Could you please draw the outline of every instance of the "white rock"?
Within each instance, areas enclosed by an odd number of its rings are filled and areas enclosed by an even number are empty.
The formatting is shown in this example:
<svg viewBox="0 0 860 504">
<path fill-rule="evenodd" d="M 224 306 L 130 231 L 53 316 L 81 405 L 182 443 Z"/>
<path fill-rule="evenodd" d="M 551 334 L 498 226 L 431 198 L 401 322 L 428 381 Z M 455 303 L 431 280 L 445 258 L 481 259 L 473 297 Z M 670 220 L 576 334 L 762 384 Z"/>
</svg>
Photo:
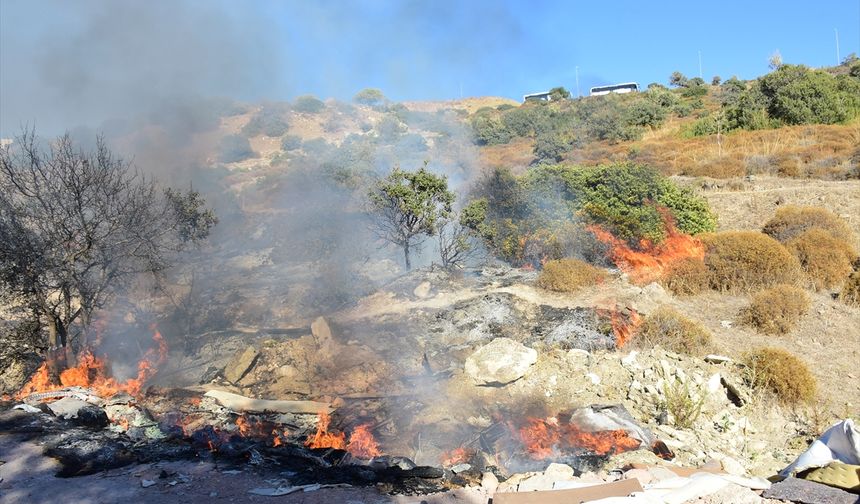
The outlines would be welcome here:
<svg viewBox="0 0 860 504">
<path fill-rule="evenodd" d="M 482 474 L 481 486 L 491 495 L 496 491 L 499 485 L 498 479 L 494 473 L 487 471 Z"/>
<path fill-rule="evenodd" d="M 731 328 L 733 324 L 733 322 L 729 320 L 721 320 L 720 323 L 723 328 Z"/>
<path fill-rule="evenodd" d="M 483 346 L 468 357 L 465 363 L 465 371 L 478 385 L 504 385 L 512 382 L 524 376 L 527 371 L 537 360 L 537 351 L 509 338 L 497 338 L 488 344 Z"/>
<path fill-rule="evenodd" d="M 412 293 L 419 298 L 424 298 L 428 297 L 432 287 L 430 281 L 425 281 L 416 286 Z"/>
<path fill-rule="evenodd" d="M 639 352 L 634 350 L 630 352 L 627 356 L 623 357 L 621 360 L 622 365 L 629 368 L 638 368 L 637 357 Z"/>
<path fill-rule="evenodd" d="M 731 362 L 733 360 L 726 356 L 715 354 L 709 354 L 704 357 L 705 362 L 716 364 Z"/>
<path fill-rule="evenodd" d="M 745 468 L 741 463 L 736 460 L 732 458 L 727 456 L 723 456 L 720 460 L 720 462 L 724 471 L 732 475 L 739 476 L 743 476 L 747 472 Z"/>
<path fill-rule="evenodd" d="M 601 381 L 601 380 L 599 376 L 593 373 L 587 373 L 585 376 L 593 383 L 591 384 L 598 385 Z"/>
<path fill-rule="evenodd" d="M 156 481 L 146 479 L 142 479 L 141 481 L 141 485 L 143 488 L 147 488 L 156 485 Z"/>
<path fill-rule="evenodd" d="M 569 465 L 558 463 L 551 463 L 544 472 L 544 475 L 551 478 L 555 481 L 569 480 L 574 477 L 574 469 Z"/>
<path fill-rule="evenodd" d="M 719 373 L 715 373 L 708 379 L 707 384 L 707 389 L 709 393 L 716 393 L 723 390 L 721 382 L 721 377 Z"/>
</svg>

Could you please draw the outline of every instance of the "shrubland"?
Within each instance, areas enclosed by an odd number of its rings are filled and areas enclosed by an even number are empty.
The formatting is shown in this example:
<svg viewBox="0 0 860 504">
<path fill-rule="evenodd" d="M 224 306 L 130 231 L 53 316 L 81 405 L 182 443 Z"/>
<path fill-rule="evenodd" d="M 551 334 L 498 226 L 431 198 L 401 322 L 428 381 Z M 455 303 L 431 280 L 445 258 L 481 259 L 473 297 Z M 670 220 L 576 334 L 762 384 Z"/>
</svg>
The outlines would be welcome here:
<svg viewBox="0 0 860 504">
<path fill-rule="evenodd" d="M 583 287 L 594 285 L 603 281 L 606 277 L 606 272 L 581 260 L 572 258 L 566 258 L 557 260 L 551 260 L 545 263 L 537 281 L 538 286 L 545 289 L 560 292 L 574 292 Z"/>
<path fill-rule="evenodd" d="M 764 334 L 787 334 L 794 328 L 801 317 L 806 314 L 809 306 L 809 298 L 805 291 L 795 286 L 782 284 L 757 292 L 753 296 L 749 306 L 744 310 L 741 316 L 742 320 Z"/>
<path fill-rule="evenodd" d="M 641 347 L 651 347 L 658 345 L 675 352 L 694 355 L 707 351 L 710 347 L 712 338 L 710 332 L 699 323 L 688 318 L 676 310 L 663 306 L 647 315 L 637 331 L 633 343 Z"/>
<path fill-rule="evenodd" d="M 781 402 L 789 405 L 793 405 L 812 402 L 816 393 L 816 380 L 805 363 L 800 359 L 789 352 L 778 348 L 760 348 L 750 352 L 745 356 L 744 361 L 749 373 L 749 380 L 753 386 L 771 393 Z"/>
</svg>

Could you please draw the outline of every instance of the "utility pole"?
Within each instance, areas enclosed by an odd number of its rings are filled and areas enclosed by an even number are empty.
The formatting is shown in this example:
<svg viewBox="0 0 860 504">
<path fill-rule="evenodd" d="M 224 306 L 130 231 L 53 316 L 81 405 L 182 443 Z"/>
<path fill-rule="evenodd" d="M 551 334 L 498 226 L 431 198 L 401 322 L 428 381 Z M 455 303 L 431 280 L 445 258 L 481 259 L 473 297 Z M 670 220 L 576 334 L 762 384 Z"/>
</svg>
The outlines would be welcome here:
<svg viewBox="0 0 860 504">
<path fill-rule="evenodd" d="M 838 66 L 841 62 L 839 46 L 839 40 L 838 29 L 834 28 L 835 33 L 836 45 L 836 65 Z"/>
<path fill-rule="evenodd" d="M 578 70 L 578 66 L 576 66 L 575 69 L 576 78 L 576 82 L 577 98 L 581 97 L 580 90 L 579 81 Z"/>
<path fill-rule="evenodd" d="M 703 80 L 702 66 L 701 51 L 698 51 L 699 72 L 699 78 Z"/>
</svg>

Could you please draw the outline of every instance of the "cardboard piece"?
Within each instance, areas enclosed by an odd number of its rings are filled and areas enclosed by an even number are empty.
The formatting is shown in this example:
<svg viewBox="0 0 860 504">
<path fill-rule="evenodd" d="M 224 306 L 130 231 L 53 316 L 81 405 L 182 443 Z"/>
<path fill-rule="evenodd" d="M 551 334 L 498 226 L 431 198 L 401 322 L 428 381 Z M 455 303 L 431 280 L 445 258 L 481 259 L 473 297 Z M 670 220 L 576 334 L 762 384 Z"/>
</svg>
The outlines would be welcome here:
<svg viewBox="0 0 860 504">
<path fill-rule="evenodd" d="M 634 492 L 640 492 L 644 490 L 636 479 L 627 479 L 609 483 L 574 489 L 525 492 L 509 493 L 497 493 L 493 495 L 492 504 L 573 504 L 610 497 L 625 497 Z"/>
<path fill-rule="evenodd" d="M 236 412 L 269 413 L 317 414 L 321 412 L 330 413 L 335 409 L 329 404 L 320 402 L 306 401 L 269 400 L 248 398 L 240 395 L 218 390 L 210 390 L 203 395 L 214 398 L 219 404 Z"/>
</svg>

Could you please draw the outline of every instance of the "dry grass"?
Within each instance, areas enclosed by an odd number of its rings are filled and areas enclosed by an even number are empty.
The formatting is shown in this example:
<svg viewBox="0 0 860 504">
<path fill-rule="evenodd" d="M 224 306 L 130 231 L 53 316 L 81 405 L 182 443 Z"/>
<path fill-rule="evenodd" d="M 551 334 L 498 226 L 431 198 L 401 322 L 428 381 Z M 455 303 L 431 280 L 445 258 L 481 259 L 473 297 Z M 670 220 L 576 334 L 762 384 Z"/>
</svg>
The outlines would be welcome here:
<svg viewBox="0 0 860 504">
<path fill-rule="evenodd" d="M 810 403 L 816 396 L 816 380 L 804 362 L 786 350 L 775 348 L 761 348 L 748 353 L 745 357 L 744 361 L 749 371 L 749 378 L 753 386 L 772 392 L 780 402 L 791 405 L 803 403 Z"/>
<path fill-rule="evenodd" d="M 695 258 L 685 258 L 672 264 L 661 279 L 661 283 L 674 294 L 682 296 L 697 294 L 709 288 L 710 282 L 710 276 L 709 271 L 703 260 Z"/>
<path fill-rule="evenodd" d="M 604 271 L 581 260 L 572 258 L 553 260 L 546 262 L 536 284 L 542 288 L 558 292 L 574 292 L 583 287 L 590 286 L 603 281 L 607 275 Z"/>
<path fill-rule="evenodd" d="M 852 243 L 853 237 L 849 224 L 827 209 L 818 207 L 789 205 L 777 209 L 776 213 L 763 227 L 762 232 L 784 243 L 806 231 L 813 228 L 821 229 L 848 243 Z"/>
<path fill-rule="evenodd" d="M 816 290 L 829 289 L 838 287 L 852 271 L 852 264 L 857 255 L 851 246 L 845 241 L 835 237 L 824 229 L 812 228 L 786 242 L 786 247 L 799 261 L 811 284 Z"/>
<path fill-rule="evenodd" d="M 851 305 L 860 307 L 860 268 L 851 273 L 839 294 L 839 299 L 848 304 Z"/>
<path fill-rule="evenodd" d="M 705 352 L 711 345 L 711 334 L 701 324 L 690 319 L 674 309 L 663 306 L 648 315 L 638 329 L 633 343 L 642 347 L 651 347 L 657 345 L 676 352 L 694 355 Z"/>
<path fill-rule="evenodd" d="M 721 291 L 747 291 L 782 283 L 793 283 L 800 274 L 800 267 L 796 258 L 792 255 L 777 241 L 762 233 L 751 231 L 727 231 L 703 235 L 702 240 L 706 247 L 705 264 L 709 271 L 711 288 Z"/>
<path fill-rule="evenodd" d="M 749 306 L 742 313 L 741 318 L 743 322 L 753 327 L 760 332 L 767 334 L 785 334 L 790 332 L 796 325 L 799 319 L 807 313 L 810 303 L 809 298 L 805 291 L 797 287 L 789 285 L 778 285 L 772 288 L 761 291 L 754 295 Z"/>
</svg>

